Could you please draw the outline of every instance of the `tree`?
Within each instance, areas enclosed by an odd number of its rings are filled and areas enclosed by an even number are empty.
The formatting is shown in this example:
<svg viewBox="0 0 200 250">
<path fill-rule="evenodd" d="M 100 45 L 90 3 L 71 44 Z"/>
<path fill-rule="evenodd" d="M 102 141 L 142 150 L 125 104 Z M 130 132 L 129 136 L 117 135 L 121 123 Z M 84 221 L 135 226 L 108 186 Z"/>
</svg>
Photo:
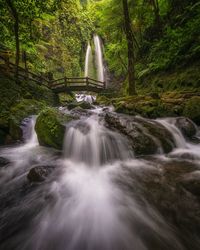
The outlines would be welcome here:
<svg viewBox="0 0 200 250">
<path fill-rule="evenodd" d="M 16 73 L 16 79 L 18 82 L 18 71 L 19 61 L 20 53 L 19 36 L 19 18 L 18 13 L 16 9 L 11 0 L 6 0 L 7 5 L 10 11 L 12 17 L 14 21 L 14 27 L 15 43 L 15 57 Z"/>
<path fill-rule="evenodd" d="M 136 94 L 135 81 L 135 64 L 134 45 L 134 37 L 131 25 L 131 23 L 128 6 L 128 1 L 126 0 L 122 0 L 123 2 L 124 23 L 126 37 L 127 41 L 128 53 L 128 84 L 129 82 L 128 89 L 128 94 L 130 95 L 134 95 Z"/>
</svg>

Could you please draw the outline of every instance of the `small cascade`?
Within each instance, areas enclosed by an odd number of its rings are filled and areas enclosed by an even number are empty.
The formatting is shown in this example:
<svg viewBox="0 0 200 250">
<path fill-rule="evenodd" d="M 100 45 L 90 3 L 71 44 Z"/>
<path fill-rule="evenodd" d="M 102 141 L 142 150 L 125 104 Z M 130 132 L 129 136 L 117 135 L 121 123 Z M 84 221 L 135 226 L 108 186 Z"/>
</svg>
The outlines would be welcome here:
<svg viewBox="0 0 200 250">
<path fill-rule="evenodd" d="M 35 131 L 36 116 L 32 116 L 30 119 L 29 125 L 28 127 L 30 132 L 29 136 L 26 141 L 27 143 L 28 144 L 34 146 L 40 145 L 39 144 L 36 132 Z"/>
<path fill-rule="evenodd" d="M 96 96 L 92 95 L 84 94 L 76 94 L 76 101 L 78 102 L 82 102 L 83 101 L 87 102 L 91 104 L 96 100 Z"/>
<path fill-rule="evenodd" d="M 66 157 L 75 161 L 87 163 L 91 166 L 98 166 L 117 159 L 121 160 L 126 159 L 133 157 L 133 156 L 126 143 L 124 138 L 117 134 L 111 131 L 106 129 L 104 126 L 100 125 L 98 120 L 95 116 L 83 121 L 79 121 L 72 127 L 68 128 L 66 133 L 64 145 L 64 151 Z"/>
<path fill-rule="evenodd" d="M 158 119 L 157 121 L 165 127 L 170 133 L 172 135 L 174 139 L 175 144 L 177 148 L 184 148 L 188 147 L 186 145 L 186 141 L 183 135 L 180 130 L 176 127 L 174 123 L 174 119 L 172 118 L 167 118 L 165 119 Z"/>
<path fill-rule="evenodd" d="M 94 35 L 94 39 L 95 51 L 96 64 L 98 76 L 98 80 L 104 82 L 104 72 L 103 57 L 101 41 L 98 35 Z"/>
</svg>

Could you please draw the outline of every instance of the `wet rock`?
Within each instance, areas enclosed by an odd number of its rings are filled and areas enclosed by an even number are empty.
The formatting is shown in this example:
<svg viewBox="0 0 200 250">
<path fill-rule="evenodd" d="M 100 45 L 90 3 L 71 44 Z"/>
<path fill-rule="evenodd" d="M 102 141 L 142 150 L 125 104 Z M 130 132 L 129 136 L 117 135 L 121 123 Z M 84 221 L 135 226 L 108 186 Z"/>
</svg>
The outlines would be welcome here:
<svg viewBox="0 0 200 250">
<path fill-rule="evenodd" d="M 146 156 L 145 166 L 136 169 L 135 166 L 129 168 L 128 177 L 134 179 L 130 183 L 128 187 L 135 197 L 137 195 L 139 200 L 141 196 L 148 201 L 163 217 L 166 221 L 185 235 L 190 247 L 186 249 L 199 249 L 199 247 L 195 248 L 191 248 L 191 241 L 194 235 L 199 235 L 200 225 L 200 205 L 199 200 L 200 180 L 199 166 L 190 162 L 177 160 L 164 160 L 161 158 L 156 158 L 155 156 L 149 159 Z"/>
<path fill-rule="evenodd" d="M 52 172 L 53 171 L 53 167 L 51 166 L 35 166 L 37 167 L 33 167 L 29 172 L 27 176 L 28 180 L 31 182 L 41 182 L 45 180 Z"/>
<path fill-rule="evenodd" d="M 188 138 L 192 138 L 196 133 L 197 132 L 196 127 L 196 126 L 189 118 L 183 117 L 180 117 L 176 118 L 175 126 L 176 125 L 181 131 L 184 136 Z"/>
<path fill-rule="evenodd" d="M 133 117 L 115 114 L 111 113 L 107 113 L 105 116 L 105 121 L 107 122 L 109 129 L 114 129 L 123 134 L 128 138 L 136 155 L 145 155 L 157 153 L 162 150 L 166 153 L 170 152 L 173 148 L 175 144 L 172 136 L 166 128 L 157 122 L 150 120 L 137 117 Z"/>
<path fill-rule="evenodd" d="M 84 109 L 80 107 L 76 107 L 71 110 L 71 114 L 72 114 L 76 115 L 80 117 L 81 116 L 88 116 L 92 115 L 92 112 L 88 110 Z"/>
<path fill-rule="evenodd" d="M 35 129 L 37 134 L 40 145 L 52 147 L 58 149 L 62 149 L 64 135 L 65 133 L 65 124 L 75 119 L 73 116 L 61 113 L 57 109 L 51 108 L 47 108 L 40 113 L 36 121 Z"/>
<path fill-rule="evenodd" d="M 183 177 L 180 182 L 183 187 L 188 191 L 195 195 L 196 196 L 200 196 L 200 172 L 198 169 L 197 171 L 193 171 L 192 173 L 185 175 Z"/>
<path fill-rule="evenodd" d="M 91 128 L 90 128 L 89 124 L 88 124 L 84 122 L 81 121 L 77 123 L 74 127 L 74 128 L 79 130 L 79 131 L 85 135 L 88 134 Z"/>
<path fill-rule="evenodd" d="M 3 167 L 10 163 L 11 162 L 7 159 L 3 157 L 0 157 L 0 167 Z"/>
<path fill-rule="evenodd" d="M 72 102 L 67 105 L 68 109 L 71 110 L 77 107 L 81 107 L 83 109 L 91 109 L 94 107 L 88 102 L 82 101 L 80 102 Z"/>
</svg>

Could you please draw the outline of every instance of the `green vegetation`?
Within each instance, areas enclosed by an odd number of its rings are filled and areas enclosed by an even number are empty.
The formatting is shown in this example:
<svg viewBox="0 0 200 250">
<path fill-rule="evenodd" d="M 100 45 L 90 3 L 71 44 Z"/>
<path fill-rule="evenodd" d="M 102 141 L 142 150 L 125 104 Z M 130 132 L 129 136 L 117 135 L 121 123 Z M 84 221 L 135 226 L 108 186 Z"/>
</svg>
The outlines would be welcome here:
<svg viewBox="0 0 200 250">
<path fill-rule="evenodd" d="M 117 111 L 133 115 L 140 115 L 151 118 L 183 115 L 189 117 L 200 124 L 199 103 L 200 82 L 200 48 L 199 44 L 200 40 L 200 0 L 173 0 L 138 0 L 134 1 L 128 0 L 92 0 L 88 1 L 72 0 L 31 1 L 15 0 L 0 0 L 0 55 L 8 60 L 50 80 L 66 76 L 77 77 L 83 75 L 86 49 L 94 34 L 99 34 L 102 39 L 104 59 L 109 82 L 107 84 L 108 88 L 97 97 L 96 103 L 107 105 L 113 104 Z M 55 106 L 59 104 L 65 105 L 70 109 L 79 106 L 85 109 L 91 109 L 90 104 L 75 102 L 75 93 L 64 93 L 59 95 L 60 102 L 55 94 L 48 88 L 29 81 L 18 81 L 19 72 L 16 68 L 15 78 L 10 72 L 8 66 L 0 61 L 0 96 L 1 100 L 0 109 L 0 143 L 21 138 L 20 124 L 23 118 L 33 114 L 37 114 L 45 108 Z M 96 69 L 88 69 L 94 71 L 92 74 L 96 75 Z"/>
<path fill-rule="evenodd" d="M 138 94 L 147 92 L 152 89 L 157 92 L 169 90 L 190 89 L 196 90 L 200 88 L 199 60 L 200 52 L 199 41 L 200 43 L 200 32 L 199 28 L 200 18 L 200 1 L 159 0 L 147 1 L 138 0 L 136 1 L 128 1 L 133 35 L 134 39 L 135 69 L 137 90 Z M 102 0 L 100 1 L 93 1 L 90 5 L 90 9 L 95 15 L 95 21 L 98 25 L 98 32 L 103 38 L 105 46 L 105 54 L 109 69 L 116 78 L 127 80 L 128 64 L 126 32 L 124 25 L 122 0 Z M 127 91 L 126 85 L 121 86 Z"/>
<path fill-rule="evenodd" d="M 26 117 L 37 114 L 45 107 L 50 106 L 56 105 L 57 99 L 53 92 L 47 88 L 43 86 L 39 86 L 39 85 L 28 82 L 21 82 L 20 85 L 15 83 L 14 79 L 10 78 L 0 75 L 0 97 L 1 101 L 0 106 L 0 141 L 4 142 L 8 141 L 17 140 L 21 140 L 22 132 L 20 126 L 22 120 Z"/>
<path fill-rule="evenodd" d="M 8 0 L 0 0 L 0 26 L 1 30 L 0 39 L 0 45 L 2 45 L 10 50 L 12 54 L 10 60 L 14 61 L 18 64 L 15 59 L 18 57 L 19 63 L 32 71 L 51 77 L 57 77 L 65 75 L 70 76 L 78 76 L 82 74 L 84 61 L 85 48 L 90 37 L 92 31 L 94 27 L 90 17 L 85 7 L 80 4 L 79 0 L 68 0 L 36 1 L 30 1 L 16 0 L 12 1 Z M 16 32 L 16 21 L 18 27 Z M 12 14 L 14 10 L 15 15 Z"/>
<path fill-rule="evenodd" d="M 183 112 L 183 115 L 187 116 L 185 117 L 190 117 L 192 120 L 198 124 L 200 124 L 200 97 L 194 97 L 190 99 L 186 102 Z"/>
</svg>

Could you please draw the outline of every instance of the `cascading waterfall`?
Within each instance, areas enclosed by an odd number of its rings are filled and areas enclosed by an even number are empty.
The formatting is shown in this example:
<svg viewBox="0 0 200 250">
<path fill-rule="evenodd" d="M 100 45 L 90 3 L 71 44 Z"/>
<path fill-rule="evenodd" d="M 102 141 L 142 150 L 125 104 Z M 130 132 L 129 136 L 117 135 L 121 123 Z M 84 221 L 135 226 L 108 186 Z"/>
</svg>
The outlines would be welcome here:
<svg viewBox="0 0 200 250">
<path fill-rule="evenodd" d="M 10 166 L 0 170 L 0 187 L 2 191 L 0 195 L 0 201 L 7 200 L 0 203 L 1 212 L 0 217 L 1 224 L 0 231 L 0 249 L 7 250 L 124 250 L 185 250 L 173 229 L 164 219 L 145 199 L 142 195 L 143 188 L 137 179 L 139 175 L 144 175 L 144 179 L 148 177 L 151 172 L 157 171 L 157 179 L 161 171 L 155 167 L 155 160 L 144 160 L 139 158 L 135 159 L 128 142 L 123 136 L 106 128 L 101 118 L 96 113 L 91 116 L 82 118 L 67 125 L 63 150 L 63 157 L 59 157 L 58 153 L 38 145 L 37 138 L 34 129 L 34 117 L 28 124 L 28 137 L 25 144 L 5 149 L 0 152 L 0 157 L 5 157 L 11 161 Z M 56 169 L 47 180 L 40 184 L 31 186 L 27 181 L 26 176 L 32 166 L 38 166 L 52 164 Z M 170 120 L 157 121 L 165 126 L 175 138 L 177 149 L 190 151 L 193 146 L 186 141 L 178 128 L 170 125 Z M 199 146 L 195 146 L 196 151 L 200 151 Z M 2 182 L 2 175 L 5 180 Z"/>
<path fill-rule="evenodd" d="M 89 63 L 92 51 L 91 48 L 90 43 L 88 43 L 86 54 L 85 61 L 85 77 L 88 77 L 89 75 Z"/>
<path fill-rule="evenodd" d="M 104 82 L 104 71 L 103 58 L 102 47 L 100 39 L 98 35 L 94 35 L 94 39 L 95 51 L 96 63 L 98 75 L 98 80 Z"/>
</svg>

